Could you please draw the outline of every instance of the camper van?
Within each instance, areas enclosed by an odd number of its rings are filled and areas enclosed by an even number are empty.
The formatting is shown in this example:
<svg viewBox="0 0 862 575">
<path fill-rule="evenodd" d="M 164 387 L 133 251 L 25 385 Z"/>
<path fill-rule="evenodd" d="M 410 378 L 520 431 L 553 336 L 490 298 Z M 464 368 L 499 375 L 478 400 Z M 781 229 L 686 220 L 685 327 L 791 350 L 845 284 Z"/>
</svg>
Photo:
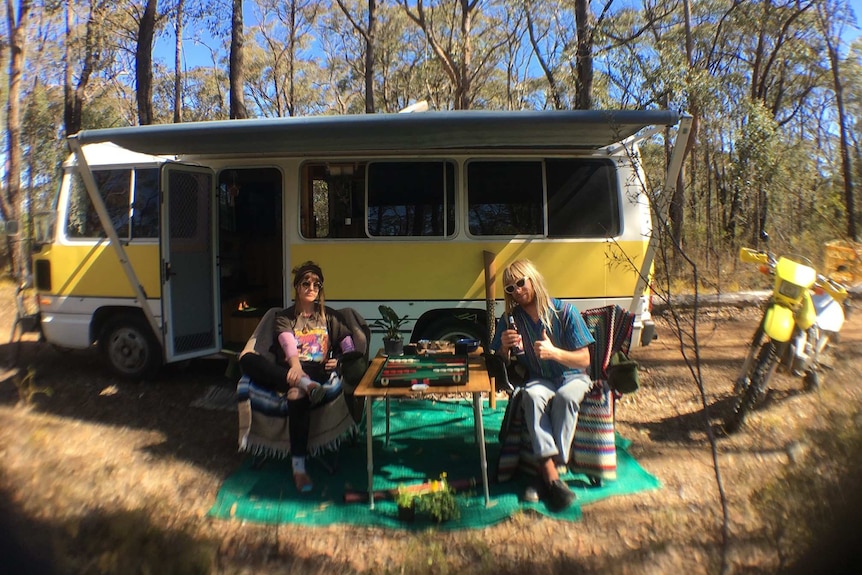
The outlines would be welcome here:
<svg viewBox="0 0 862 575">
<path fill-rule="evenodd" d="M 328 306 L 355 308 L 372 324 L 384 303 L 406 318 L 404 340 L 488 339 L 494 316 L 502 312 L 502 288 L 498 272 L 514 259 L 529 258 L 545 273 L 551 293 L 583 309 L 616 303 L 636 313 L 634 343 L 648 344 L 653 334 L 649 311 L 651 214 L 638 153 L 638 142 L 672 126 L 682 135 L 680 115 L 665 111 L 550 111 L 506 112 L 457 111 L 420 113 L 237 120 L 85 130 L 69 138 L 72 153 L 63 166 L 55 213 L 34 257 L 33 270 L 42 333 L 48 342 L 76 350 L 98 344 L 113 371 L 132 380 L 150 377 L 161 365 L 240 348 L 266 310 L 292 301 L 291 268 L 311 259 L 324 269 Z M 376 333 L 372 345 L 379 348 L 383 334 Z"/>
</svg>

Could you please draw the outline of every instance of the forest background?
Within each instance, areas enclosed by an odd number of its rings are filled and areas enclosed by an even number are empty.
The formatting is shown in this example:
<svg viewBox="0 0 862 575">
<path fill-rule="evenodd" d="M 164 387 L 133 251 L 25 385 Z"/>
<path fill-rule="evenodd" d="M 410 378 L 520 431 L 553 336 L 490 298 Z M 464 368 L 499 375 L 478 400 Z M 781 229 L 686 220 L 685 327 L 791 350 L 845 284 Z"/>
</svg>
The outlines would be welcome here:
<svg viewBox="0 0 862 575">
<path fill-rule="evenodd" d="M 32 217 L 51 208 L 58 164 L 68 152 L 64 136 L 89 128 L 241 118 L 396 112 L 424 99 L 432 110 L 487 109 L 674 109 L 694 116 L 685 168 L 672 192 L 666 227 L 675 246 L 700 265 L 700 282 L 726 282 L 739 245 L 754 245 L 765 230 L 771 235 L 770 248 L 780 253 L 791 249 L 820 262 L 826 240 L 857 240 L 861 212 L 853 192 L 862 180 L 862 47 L 852 3 L 846 0 L 600 0 L 334 0 L 132 0 L 119 4 L 106 0 L 6 0 L 3 5 L 4 34 L 0 35 L 0 101 L 3 105 L 0 218 L 18 221 L 23 232 L 4 245 L 13 273 L 27 272 Z M 643 148 L 649 185 L 661 192 L 670 137 L 656 139 Z"/>
</svg>

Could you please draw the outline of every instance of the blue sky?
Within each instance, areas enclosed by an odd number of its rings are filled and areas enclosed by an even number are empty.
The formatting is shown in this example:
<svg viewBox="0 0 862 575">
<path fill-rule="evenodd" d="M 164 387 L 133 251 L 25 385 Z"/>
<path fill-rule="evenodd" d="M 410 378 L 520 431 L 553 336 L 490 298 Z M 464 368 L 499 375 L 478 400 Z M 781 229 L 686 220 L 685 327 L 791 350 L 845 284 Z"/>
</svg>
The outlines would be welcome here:
<svg viewBox="0 0 862 575">
<path fill-rule="evenodd" d="M 199 66 L 213 66 L 213 54 L 221 58 L 226 58 L 226 48 L 221 48 L 219 40 L 208 36 L 205 31 L 200 31 L 201 41 L 196 43 L 189 38 L 195 32 L 188 27 L 184 35 L 187 38 L 183 46 L 183 57 L 185 69 L 189 69 Z M 154 49 L 154 57 L 162 62 L 167 68 L 172 69 L 174 60 L 174 45 L 173 36 L 170 32 L 157 37 Z M 848 45 L 862 36 L 862 0 L 849 0 L 850 5 L 856 17 L 857 24 L 853 26 L 847 26 L 842 37 Z M 245 11 L 246 30 L 248 33 L 253 13 L 247 7 Z"/>
</svg>

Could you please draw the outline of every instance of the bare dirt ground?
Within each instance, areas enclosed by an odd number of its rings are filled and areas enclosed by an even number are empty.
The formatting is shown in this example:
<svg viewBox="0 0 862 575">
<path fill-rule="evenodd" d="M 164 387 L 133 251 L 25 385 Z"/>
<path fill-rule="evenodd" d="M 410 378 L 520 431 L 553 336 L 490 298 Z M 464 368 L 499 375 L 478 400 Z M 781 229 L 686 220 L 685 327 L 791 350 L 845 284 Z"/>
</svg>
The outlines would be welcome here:
<svg viewBox="0 0 862 575">
<path fill-rule="evenodd" d="M 719 573 L 721 549 L 721 508 L 706 426 L 716 427 L 732 406 L 731 385 L 758 317 L 756 308 L 704 310 L 698 326 L 702 373 L 709 417 L 665 316 L 659 318 L 659 340 L 631 354 L 641 363 L 641 389 L 617 404 L 618 432 L 633 441 L 631 453 L 664 484 L 660 490 L 610 499 L 584 508 L 582 522 L 570 523 L 526 513 L 484 530 L 418 533 L 338 526 L 319 528 L 263 525 L 212 519 L 206 515 L 222 482 L 242 461 L 236 449 L 236 413 L 189 407 L 209 386 L 224 379 L 224 363 L 209 361 L 167 370 L 154 381 L 136 385 L 112 378 L 94 351 L 63 352 L 25 337 L 17 365 L 36 369 L 32 381 L 20 384 L 22 373 L 8 366 L 14 347 L 0 345 L 0 350 L 0 463 L 0 531 L 11 535 L 0 538 L 0 573 L 462 573 L 469 569 L 476 573 Z M 862 309 L 847 321 L 820 392 L 802 393 L 802 379 L 782 374 L 774 378 L 767 406 L 753 414 L 742 433 L 717 439 L 721 475 L 729 504 L 730 540 L 725 555 L 733 573 L 772 573 L 780 569 L 783 556 L 774 539 L 769 521 L 752 503 L 751 494 L 790 469 L 806 464 L 814 431 L 842 421 L 862 426 Z M 11 287 L 0 290 L 0 334 L 9 332 L 14 312 Z M 26 406 L 20 398 L 35 391 Z"/>
</svg>

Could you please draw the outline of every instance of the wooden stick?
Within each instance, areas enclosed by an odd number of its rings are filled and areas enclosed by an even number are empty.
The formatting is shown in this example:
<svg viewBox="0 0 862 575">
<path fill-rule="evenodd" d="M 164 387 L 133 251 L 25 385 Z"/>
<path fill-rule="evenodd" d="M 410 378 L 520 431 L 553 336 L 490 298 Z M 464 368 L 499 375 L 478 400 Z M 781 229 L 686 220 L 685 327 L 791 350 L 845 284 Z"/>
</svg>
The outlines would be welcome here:
<svg viewBox="0 0 862 575">
<path fill-rule="evenodd" d="M 343 497 L 344 503 L 367 503 L 369 498 L 367 491 L 360 491 L 346 490 Z M 401 487 L 400 491 L 403 492 L 419 494 L 430 491 L 433 482 L 428 482 Z M 463 479 L 448 481 L 448 485 L 456 491 L 471 488 L 476 486 L 476 481 L 472 478 L 467 479 Z M 375 502 L 387 499 L 395 499 L 399 493 L 399 488 L 393 489 L 377 490 L 373 493 Z"/>
<path fill-rule="evenodd" d="M 493 339 L 495 334 L 496 322 L 495 306 L 496 270 L 495 259 L 496 255 L 492 252 L 485 250 L 483 255 L 485 286 L 486 306 L 488 317 L 488 345 Z M 492 409 L 496 409 L 496 383 L 492 381 L 492 388 L 489 394 L 489 404 Z M 486 349 L 485 352 L 490 351 Z"/>
</svg>

